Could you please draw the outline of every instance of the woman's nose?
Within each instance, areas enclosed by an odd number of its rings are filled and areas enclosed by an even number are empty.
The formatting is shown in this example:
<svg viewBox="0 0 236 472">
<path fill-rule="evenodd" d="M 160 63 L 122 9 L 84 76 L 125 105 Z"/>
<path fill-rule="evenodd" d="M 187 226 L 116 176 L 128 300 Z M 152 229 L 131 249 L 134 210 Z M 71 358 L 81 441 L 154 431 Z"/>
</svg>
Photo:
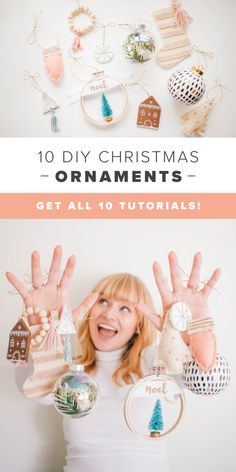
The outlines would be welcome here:
<svg viewBox="0 0 236 472">
<path fill-rule="evenodd" d="M 107 317 L 112 318 L 116 318 L 117 313 L 117 309 L 112 305 L 113 306 L 107 306 L 105 310 L 105 313 Z"/>
</svg>

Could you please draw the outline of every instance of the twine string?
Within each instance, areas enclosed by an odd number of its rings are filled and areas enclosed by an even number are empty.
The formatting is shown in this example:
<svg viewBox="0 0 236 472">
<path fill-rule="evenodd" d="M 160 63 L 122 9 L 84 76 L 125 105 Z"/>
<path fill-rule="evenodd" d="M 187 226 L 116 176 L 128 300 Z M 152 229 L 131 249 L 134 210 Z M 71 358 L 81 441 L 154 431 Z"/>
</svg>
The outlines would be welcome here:
<svg viewBox="0 0 236 472">
<path fill-rule="evenodd" d="M 230 91 L 231 90 L 227 85 L 222 82 L 220 78 L 216 77 L 215 82 L 209 89 L 207 93 L 207 99 L 210 99 L 210 92 L 214 89 L 216 93 L 216 97 L 213 97 L 215 103 L 218 103 L 222 101 L 224 96 L 224 92 L 226 91 Z M 219 96 L 217 98 L 217 91 L 219 92 Z"/>
<path fill-rule="evenodd" d="M 203 70 L 204 70 L 207 68 L 208 64 L 207 60 L 211 59 L 215 56 L 214 55 L 212 52 L 206 51 L 202 49 L 195 45 L 193 45 L 192 48 L 192 50 L 197 54 L 198 64 L 199 62 L 198 67 Z M 201 64 L 201 63 L 203 59 L 203 64 Z"/>
</svg>

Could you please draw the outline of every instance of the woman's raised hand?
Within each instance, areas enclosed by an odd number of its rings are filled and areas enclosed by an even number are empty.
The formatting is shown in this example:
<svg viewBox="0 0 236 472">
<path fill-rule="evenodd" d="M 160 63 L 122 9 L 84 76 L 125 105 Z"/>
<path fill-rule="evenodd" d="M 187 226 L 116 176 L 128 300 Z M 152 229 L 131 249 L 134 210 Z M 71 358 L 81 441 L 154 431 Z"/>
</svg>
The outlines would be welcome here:
<svg viewBox="0 0 236 472">
<path fill-rule="evenodd" d="M 180 302 L 186 303 L 190 309 L 192 314 L 192 319 L 196 319 L 208 315 L 208 299 L 220 276 L 220 269 L 215 269 L 213 273 L 205 285 L 200 290 L 199 286 L 201 265 L 202 258 L 200 253 L 195 254 L 190 275 L 186 285 L 183 282 L 180 268 L 176 254 L 172 251 L 169 255 L 169 264 L 172 287 L 172 291 L 169 286 L 167 280 L 164 276 L 161 266 L 158 262 L 154 262 L 153 266 L 153 270 L 156 283 L 158 289 L 162 300 L 163 312 L 166 313 L 173 303 Z M 160 328 L 161 330 L 164 318 L 153 313 L 145 305 L 139 305 L 138 307 L 143 314 L 149 317 L 159 330 Z"/>
<path fill-rule="evenodd" d="M 56 246 L 53 252 L 52 260 L 48 275 L 47 281 L 43 280 L 40 263 L 40 254 L 36 251 L 33 252 L 31 258 L 31 269 L 32 287 L 30 290 L 10 272 L 6 273 L 7 279 L 13 286 L 21 296 L 26 307 L 32 306 L 34 307 L 39 307 L 48 311 L 55 310 L 61 311 L 64 304 L 70 306 L 69 299 L 69 293 L 75 266 L 75 256 L 71 255 L 68 259 L 61 277 L 61 268 L 62 250 L 61 246 Z M 95 302 L 97 298 L 97 294 L 92 293 L 86 298 L 73 313 L 74 322 L 80 317 L 88 311 Z"/>
</svg>

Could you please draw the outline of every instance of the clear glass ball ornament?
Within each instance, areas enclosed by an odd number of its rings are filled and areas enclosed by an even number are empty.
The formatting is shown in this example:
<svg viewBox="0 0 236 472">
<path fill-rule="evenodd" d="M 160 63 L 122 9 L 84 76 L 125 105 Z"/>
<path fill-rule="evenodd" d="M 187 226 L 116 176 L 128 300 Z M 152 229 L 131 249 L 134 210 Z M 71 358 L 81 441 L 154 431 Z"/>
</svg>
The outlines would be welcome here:
<svg viewBox="0 0 236 472">
<path fill-rule="evenodd" d="M 96 402 L 98 397 L 98 386 L 94 378 L 88 374 L 84 372 L 84 367 L 81 365 L 73 365 L 70 371 L 63 375 L 57 382 L 54 389 L 54 406 L 60 414 L 74 418 L 78 418 L 90 413 Z"/>
<path fill-rule="evenodd" d="M 143 24 L 137 26 L 135 30 L 130 34 L 128 36 L 126 40 L 123 45 L 123 49 L 125 56 L 129 60 L 134 63 L 145 63 L 150 61 L 155 52 L 156 48 L 155 41 L 151 33 L 146 30 L 146 26 Z"/>
</svg>

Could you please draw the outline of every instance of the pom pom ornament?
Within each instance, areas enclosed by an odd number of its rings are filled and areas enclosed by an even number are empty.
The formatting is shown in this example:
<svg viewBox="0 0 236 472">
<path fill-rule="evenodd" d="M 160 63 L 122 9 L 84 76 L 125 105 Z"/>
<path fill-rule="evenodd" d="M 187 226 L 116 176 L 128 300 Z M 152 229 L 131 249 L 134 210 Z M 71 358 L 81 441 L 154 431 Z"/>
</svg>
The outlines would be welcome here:
<svg viewBox="0 0 236 472">
<path fill-rule="evenodd" d="M 174 379 L 164 374 L 155 373 L 140 380 L 133 386 L 128 395 L 125 402 L 124 413 L 127 424 L 131 431 L 144 439 L 151 441 L 157 441 L 163 437 L 167 436 L 175 430 L 180 423 L 184 414 L 185 402 L 183 391 Z"/>
<path fill-rule="evenodd" d="M 54 405 L 58 412 L 64 416 L 68 416 L 72 418 L 78 418 L 88 414 L 95 405 L 98 397 L 98 387 L 94 378 L 86 373 L 85 373 L 82 365 L 73 365 L 71 371 L 62 376 L 55 385 L 54 392 Z"/>
<path fill-rule="evenodd" d="M 155 41 L 152 35 L 146 30 L 146 26 L 142 24 L 143 25 L 138 25 L 134 32 L 129 35 L 123 45 L 123 50 L 126 58 L 135 63 L 145 63 L 151 60 L 156 48 Z"/>
<path fill-rule="evenodd" d="M 174 72 L 170 77 L 168 81 L 168 89 L 169 93 L 173 99 L 182 103 L 187 104 L 193 104 L 198 102 L 205 93 L 206 86 L 204 80 L 202 76 L 203 74 L 202 70 L 194 67 L 191 69 L 180 69 Z"/>
<path fill-rule="evenodd" d="M 230 379 L 230 371 L 229 366 L 227 362 L 224 357 L 218 354 L 216 357 L 216 362 L 213 368 L 207 371 L 203 371 L 195 361 L 192 361 L 184 365 L 183 380 L 184 387 L 191 391 L 191 392 L 199 395 L 212 396 L 221 393 L 229 385 Z"/>
</svg>

